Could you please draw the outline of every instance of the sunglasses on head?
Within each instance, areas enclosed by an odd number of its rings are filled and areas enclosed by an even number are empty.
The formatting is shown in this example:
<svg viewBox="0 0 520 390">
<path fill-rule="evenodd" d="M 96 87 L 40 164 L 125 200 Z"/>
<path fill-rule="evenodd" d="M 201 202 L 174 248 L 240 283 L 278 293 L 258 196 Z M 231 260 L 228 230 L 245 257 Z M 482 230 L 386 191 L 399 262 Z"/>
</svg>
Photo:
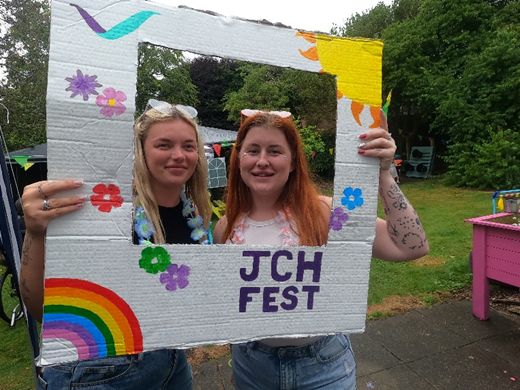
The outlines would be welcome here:
<svg viewBox="0 0 520 390">
<path fill-rule="evenodd" d="M 198 113 L 196 109 L 192 107 L 178 104 L 177 105 L 173 105 L 167 102 L 161 101 L 154 99 L 150 99 L 147 104 L 146 111 L 153 109 L 160 112 L 164 114 L 169 114 L 175 110 L 179 110 L 186 114 L 190 119 L 194 119 L 197 117 Z"/>
<path fill-rule="evenodd" d="M 259 110 L 245 109 L 241 111 L 241 114 L 245 116 L 245 117 L 249 117 L 254 115 L 258 113 L 264 113 L 276 115 L 282 118 L 286 118 L 291 116 L 292 115 L 290 112 L 286 111 L 269 111 Z"/>
</svg>

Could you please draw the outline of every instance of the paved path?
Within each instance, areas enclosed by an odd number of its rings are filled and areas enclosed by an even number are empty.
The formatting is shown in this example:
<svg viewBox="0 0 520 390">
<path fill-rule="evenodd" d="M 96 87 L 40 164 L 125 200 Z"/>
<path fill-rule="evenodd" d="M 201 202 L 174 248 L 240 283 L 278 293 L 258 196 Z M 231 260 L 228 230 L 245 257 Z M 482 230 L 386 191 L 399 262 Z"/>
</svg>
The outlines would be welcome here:
<svg viewBox="0 0 520 390">
<path fill-rule="evenodd" d="M 455 300 L 426 309 L 413 310 L 405 314 L 384 319 L 367 322 L 366 333 L 351 335 L 353 348 L 357 359 L 358 390 L 370 389 L 383 390 L 496 390 L 520 389 L 520 316 L 512 317 L 491 309 L 490 321 L 480 321 L 472 315 L 471 300 Z M 194 367 L 194 390 L 234 390 L 230 380 L 231 370 L 228 364 L 229 356 L 218 360 L 210 361 Z"/>
</svg>

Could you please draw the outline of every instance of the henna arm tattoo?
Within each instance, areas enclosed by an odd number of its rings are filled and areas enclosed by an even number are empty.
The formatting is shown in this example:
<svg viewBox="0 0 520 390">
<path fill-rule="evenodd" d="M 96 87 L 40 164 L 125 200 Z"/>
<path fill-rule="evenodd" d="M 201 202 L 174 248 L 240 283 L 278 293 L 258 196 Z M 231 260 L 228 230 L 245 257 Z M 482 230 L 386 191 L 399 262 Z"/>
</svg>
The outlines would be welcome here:
<svg viewBox="0 0 520 390">
<path fill-rule="evenodd" d="M 399 231 L 395 228 L 397 227 L 390 222 L 392 221 L 387 221 L 387 230 L 391 239 L 394 243 L 396 245 L 397 245 L 397 241 L 400 235 Z"/>
<path fill-rule="evenodd" d="M 421 222 L 411 204 L 404 195 L 397 184 L 393 183 L 386 192 L 381 187 L 379 191 L 384 211 L 387 218 L 387 230 L 392 241 L 397 245 L 402 245 L 411 250 L 421 249 L 425 244 L 426 240 L 423 228 Z M 410 214 L 410 210 L 413 211 L 413 215 Z"/>
<path fill-rule="evenodd" d="M 387 197 L 392 200 L 387 202 L 387 206 L 390 207 L 390 204 L 394 209 L 401 210 L 407 210 L 410 203 L 401 191 L 397 184 L 392 184 L 390 190 L 387 191 Z M 386 197 L 385 200 L 386 202 Z"/>
<path fill-rule="evenodd" d="M 28 231 L 26 233 L 23 244 L 21 256 L 20 285 L 20 291 L 26 305 L 29 300 L 32 293 L 34 293 L 33 276 L 39 275 L 43 280 L 43 263 L 42 265 L 43 259 L 38 258 L 34 251 L 36 250 L 40 251 L 38 248 L 39 244 L 37 239 L 35 239 Z"/>
<path fill-rule="evenodd" d="M 22 266 L 20 274 L 20 291 L 26 305 L 30 300 L 30 290 L 27 283 L 24 270 L 25 271 L 24 267 L 28 267 L 29 263 L 33 262 L 30 253 L 31 248 L 33 243 L 33 239 L 30 234 L 26 234 L 23 244 L 22 251 L 22 256 L 21 258 Z"/>
<path fill-rule="evenodd" d="M 403 235 L 401 240 L 402 244 L 409 248 L 413 250 L 417 249 L 421 249 L 425 244 L 424 231 L 421 223 L 419 218 L 410 218 L 409 216 L 405 216 L 398 219 Z"/>
<path fill-rule="evenodd" d="M 30 251 L 32 246 L 33 241 L 33 237 L 31 235 L 27 234 L 25 238 L 23 243 L 22 254 L 22 258 L 21 260 L 23 265 L 28 265 L 31 261 L 32 263 L 32 259 L 30 255 Z"/>
<path fill-rule="evenodd" d="M 392 213 L 391 212 L 390 208 L 389 208 L 387 199 L 383 189 L 380 186 L 379 192 L 385 215 L 387 216 Z"/>
</svg>

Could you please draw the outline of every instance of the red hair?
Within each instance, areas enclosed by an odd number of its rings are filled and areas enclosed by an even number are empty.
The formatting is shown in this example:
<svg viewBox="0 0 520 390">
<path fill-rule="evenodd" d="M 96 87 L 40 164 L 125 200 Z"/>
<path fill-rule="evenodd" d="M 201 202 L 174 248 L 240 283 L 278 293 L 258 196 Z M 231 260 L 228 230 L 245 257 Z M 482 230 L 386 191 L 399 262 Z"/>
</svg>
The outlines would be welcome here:
<svg viewBox="0 0 520 390">
<path fill-rule="evenodd" d="M 232 238 L 235 225 L 243 215 L 248 213 L 252 206 L 252 199 L 249 189 L 241 178 L 238 159 L 245 138 L 249 130 L 254 127 L 280 129 L 285 136 L 291 150 L 294 167 L 282 192 L 275 205 L 278 210 L 289 211 L 296 226 L 299 238 L 299 244 L 303 246 L 320 246 L 326 244 L 328 235 L 328 216 L 324 211 L 324 204 L 319 198 L 318 192 L 309 175 L 307 161 L 303 151 L 302 142 L 298 131 L 290 118 L 282 118 L 275 114 L 259 113 L 249 117 L 241 124 L 231 156 L 227 190 L 226 213 L 227 224 L 223 233 L 224 240 Z"/>
</svg>

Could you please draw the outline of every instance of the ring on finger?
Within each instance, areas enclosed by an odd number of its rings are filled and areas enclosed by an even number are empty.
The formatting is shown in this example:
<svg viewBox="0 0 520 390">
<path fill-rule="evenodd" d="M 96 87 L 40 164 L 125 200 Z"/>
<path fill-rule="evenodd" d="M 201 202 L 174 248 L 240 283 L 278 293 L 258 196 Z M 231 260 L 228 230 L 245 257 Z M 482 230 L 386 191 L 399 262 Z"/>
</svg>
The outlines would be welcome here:
<svg viewBox="0 0 520 390">
<path fill-rule="evenodd" d="M 387 139 L 389 140 L 393 138 L 391 133 L 388 133 Z"/>
<path fill-rule="evenodd" d="M 45 199 L 43 200 L 42 211 L 47 211 L 51 209 L 50 205 L 50 201 L 49 199 Z"/>
<path fill-rule="evenodd" d="M 37 188 L 38 192 L 45 198 L 49 198 L 48 197 L 43 191 L 40 184 L 39 186 L 38 184 Z"/>
</svg>

